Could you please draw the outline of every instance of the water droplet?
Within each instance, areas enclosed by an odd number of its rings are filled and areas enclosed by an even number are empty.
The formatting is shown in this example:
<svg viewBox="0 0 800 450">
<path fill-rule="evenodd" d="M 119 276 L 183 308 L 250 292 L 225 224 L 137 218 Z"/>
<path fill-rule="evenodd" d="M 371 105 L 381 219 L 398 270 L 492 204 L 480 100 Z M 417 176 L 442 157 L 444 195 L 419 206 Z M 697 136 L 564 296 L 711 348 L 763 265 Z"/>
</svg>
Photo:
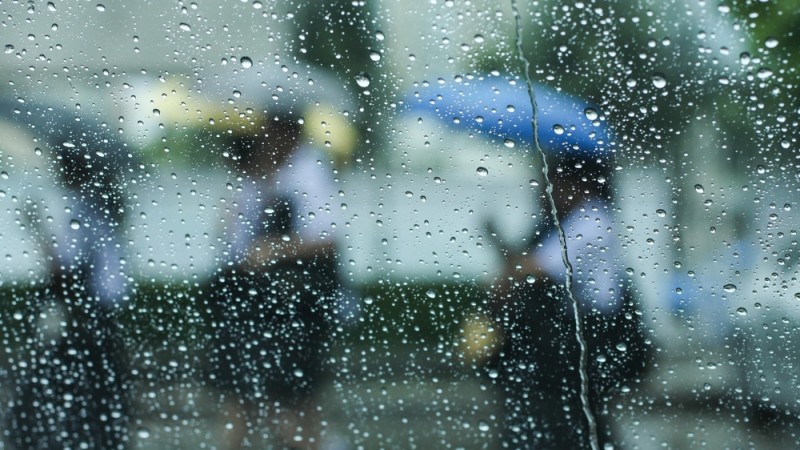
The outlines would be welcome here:
<svg viewBox="0 0 800 450">
<path fill-rule="evenodd" d="M 380 31 L 376 31 L 375 36 L 375 37 L 378 41 L 382 41 L 386 38 L 385 37 L 384 33 Z"/>
<path fill-rule="evenodd" d="M 72 219 L 70 222 L 70 228 L 74 230 L 78 230 L 81 226 L 81 222 L 76 219 Z"/>
<path fill-rule="evenodd" d="M 487 176 L 488 174 L 488 169 L 487 169 L 484 167 L 478 167 L 476 171 L 479 176 Z"/>
<path fill-rule="evenodd" d="M 511 139 L 505 139 L 504 141 L 504 145 L 509 148 L 513 148 L 515 145 L 515 141 Z"/>
<path fill-rule="evenodd" d="M 302 378 L 304 375 L 303 369 L 297 368 L 293 371 L 294 376 L 300 378 Z"/>
<path fill-rule="evenodd" d="M 698 193 L 704 193 L 704 188 L 702 185 L 698 184 L 697 183 L 694 187 L 695 191 Z"/>
<path fill-rule="evenodd" d="M 369 57 L 372 61 L 376 62 L 380 61 L 381 57 L 381 54 L 377 51 L 372 50 L 372 51 L 369 52 Z"/>
<path fill-rule="evenodd" d="M 141 439 L 147 439 L 151 436 L 150 431 L 146 428 L 142 427 L 137 430 L 137 436 Z"/>
<path fill-rule="evenodd" d="M 656 214 L 660 217 L 665 217 L 666 215 L 666 211 L 662 209 L 658 209 L 656 212 Z"/>
<path fill-rule="evenodd" d="M 667 83 L 666 78 L 661 74 L 654 74 L 652 78 L 653 85 L 657 88 L 661 89 L 665 87 Z"/>
<path fill-rule="evenodd" d="M 757 74 L 756 74 L 759 79 L 766 79 L 772 76 L 773 74 L 772 70 L 768 68 L 762 68 L 758 70 Z"/>
<path fill-rule="evenodd" d="M 558 124 L 557 124 L 553 126 L 553 130 L 556 135 L 562 135 L 565 131 L 564 127 L 562 125 Z"/>
<path fill-rule="evenodd" d="M 751 60 L 751 55 L 747 52 L 742 52 L 740 55 L 739 60 L 740 64 L 745 65 L 745 66 L 750 64 Z"/>
<path fill-rule="evenodd" d="M 432 299 L 436 297 L 436 292 L 433 290 L 431 289 L 427 291 L 426 294 L 427 297 Z"/>
<path fill-rule="evenodd" d="M 584 112 L 587 119 L 593 121 L 598 119 L 598 114 L 596 110 L 592 108 L 586 108 Z"/>
<path fill-rule="evenodd" d="M 4 53 L 8 54 L 13 52 L 15 48 L 13 45 L 8 44 L 4 46 L 6 47 L 5 48 Z"/>
<path fill-rule="evenodd" d="M 106 8 L 103 4 L 97 4 L 96 7 L 97 10 L 101 12 L 103 12 L 107 9 Z"/>
<path fill-rule="evenodd" d="M 748 311 L 743 307 L 739 307 L 736 311 L 737 314 L 743 316 L 747 315 Z"/>
<path fill-rule="evenodd" d="M 535 283 L 536 279 L 532 274 L 530 274 L 526 276 L 526 281 L 528 284 L 532 284 Z"/>
<path fill-rule="evenodd" d="M 246 56 L 245 56 L 241 58 L 240 59 L 240 63 L 243 68 L 247 69 L 252 67 L 253 63 L 251 58 Z"/>
<path fill-rule="evenodd" d="M 627 350 L 627 345 L 623 342 L 621 342 L 616 345 L 616 349 L 621 352 L 626 352 Z"/>
<path fill-rule="evenodd" d="M 771 37 L 766 40 L 765 45 L 768 48 L 776 48 L 779 42 L 778 40 L 772 37 Z"/>
<path fill-rule="evenodd" d="M 356 82 L 359 87 L 365 88 L 369 86 L 371 81 L 369 74 L 365 72 L 359 72 L 355 77 Z"/>
<path fill-rule="evenodd" d="M 187 32 L 191 31 L 191 28 L 189 24 L 185 23 L 180 23 L 179 26 L 180 29 Z"/>
<path fill-rule="evenodd" d="M 493 379 L 494 379 L 498 378 L 499 374 L 498 370 L 494 369 L 490 369 L 488 373 L 488 376 Z"/>
<path fill-rule="evenodd" d="M 727 284 L 726 283 L 723 287 L 723 290 L 726 292 L 734 292 L 737 290 L 737 286 L 731 283 Z"/>
<path fill-rule="evenodd" d="M 483 432 L 485 432 L 489 431 L 490 427 L 488 423 L 485 421 L 482 420 L 478 422 L 478 429 Z"/>
</svg>

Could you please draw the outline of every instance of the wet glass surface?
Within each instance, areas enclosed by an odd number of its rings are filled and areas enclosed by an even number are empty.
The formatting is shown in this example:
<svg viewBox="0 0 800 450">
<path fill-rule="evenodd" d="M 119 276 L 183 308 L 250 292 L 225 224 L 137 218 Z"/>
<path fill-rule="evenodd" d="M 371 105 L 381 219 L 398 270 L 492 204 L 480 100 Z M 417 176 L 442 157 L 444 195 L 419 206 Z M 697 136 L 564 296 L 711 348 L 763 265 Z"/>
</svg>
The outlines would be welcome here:
<svg viewBox="0 0 800 450">
<path fill-rule="evenodd" d="M 797 265 L 798 27 L 800 8 L 796 1 L 670 4 L 655 2 L 458 1 L 176 2 L 2 2 L 0 82 L 0 412 L 1 448 L 211 448 L 392 449 L 419 448 L 791 448 L 798 445 L 798 285 Z"/>
</svg>

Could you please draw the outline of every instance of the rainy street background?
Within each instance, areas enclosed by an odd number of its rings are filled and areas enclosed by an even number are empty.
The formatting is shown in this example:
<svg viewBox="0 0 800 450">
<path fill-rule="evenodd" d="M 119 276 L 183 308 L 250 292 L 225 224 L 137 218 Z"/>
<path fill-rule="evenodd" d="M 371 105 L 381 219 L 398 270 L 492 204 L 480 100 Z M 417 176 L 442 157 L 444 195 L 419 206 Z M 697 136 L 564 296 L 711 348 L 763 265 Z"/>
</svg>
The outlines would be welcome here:
<svg viewBox="0 0 800 450">
<path fill-rule="evenodd" d="M 272 2 L 266 1 L 1 1 L 0 117 L 0 448 L 12 448 L 10 421 L 27 359 L 66 327 L 63 308 L 42 289 L 55 276 L 47 226 L 78 215 L 63 204 L 71 200 L 60 157 L 76 146 L 98 167 L 108 162 L 120 172 L 113 190 L 123 196 L 119 254 L 104 286 L 124 285 L 125 299 L 116 305 L 130 380 L 131 449 L 225 448 L 225 437 L 235 428 L 207 374 L 218 329 L 209 318 L 213 287 L 232 251 L 226 245 L 230 197 L 243 189 L 225 139 L 263 104 L 245 108 L 250 89 L 270 91 L 268 101 L 302 108 L 303 139 L 335 187 L 317 212 L 301 219 L 311 224 L 327 220 L 340 282 L 336 302 L 325 311 L 331 322 L 323 362 L 324 381 L 314 395 L 315 413 L 322 417 L 322 449 L 500 449 L 503 436 L 502 376 L 491 362 L 499 347 L 499 333 L 488 320 L 511 256 L 548 217 L 541 161 L 532 143 L 531 112 L 512 3 L 481 0 Z M 568 142 L 576 152 L 601 149 L 611 178 L 615 270 L 627 279 L 638 306 L 626 316 L 639 322 L 648 354 L 645 372 L 615 384 L 600 414 L 614 427 L 614 448 L 792 448 L 800 446 L 800 282 L 798 278 L 800 72 L 800 3 L 795 0 L 733 2 L 577 1 L 519 1 L 521 46 L 537 96 L 541 144 Z M 80 139 L 51 142 L 37 134 L 51 124 L 29 127 L 27 111 L 56 111 Z M 472 98 L 469 90 L 487 80 L 493 87 Z M 252 448 L 270 447 L 269 436 L 256 436 Z M 586 426 L 577 415 L 575 430 Z"/>
</svg>

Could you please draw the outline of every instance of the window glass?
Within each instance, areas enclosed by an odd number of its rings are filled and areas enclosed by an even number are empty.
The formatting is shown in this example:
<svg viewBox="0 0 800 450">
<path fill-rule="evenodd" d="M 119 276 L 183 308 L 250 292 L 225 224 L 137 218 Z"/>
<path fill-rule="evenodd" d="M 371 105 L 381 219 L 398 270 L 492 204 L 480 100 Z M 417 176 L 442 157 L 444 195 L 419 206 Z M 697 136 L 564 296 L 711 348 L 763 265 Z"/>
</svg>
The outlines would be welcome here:
<svg viewBox="0 0 800 450">
<path fill-rule="evenodd" d="M 217 448 L 371 449 L 376 448 L 792 448 L 798 446 L 798 283 L 797 264 L 798 29 L 800 8 L 796 1 L 694 2 L 509 0 L 351 1 L 111 1 L 2 2 L 0 97 L 0 448 Z"/>
</svg>

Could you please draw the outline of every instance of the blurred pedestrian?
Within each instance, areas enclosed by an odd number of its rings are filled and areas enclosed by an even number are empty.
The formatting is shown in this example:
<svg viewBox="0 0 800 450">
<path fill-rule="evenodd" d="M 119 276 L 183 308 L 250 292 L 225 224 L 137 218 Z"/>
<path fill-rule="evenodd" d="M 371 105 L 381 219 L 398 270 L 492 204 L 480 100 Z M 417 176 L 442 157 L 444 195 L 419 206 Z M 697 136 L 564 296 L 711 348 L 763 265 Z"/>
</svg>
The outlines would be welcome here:
<svg viewBox="0 0 800 450">
<path fill-rule="evenodd" d="M 225 222 L 225 250 L 223 266 L 212 282 L 212 309 L 214 313 L 214 348 L 212 352 L 212 381 L 225 396 L 226 414 L 231 425 L 228 448 L 238 448 L 249 444 L 266 421 L 269 439 L 286 448 L 317 448 L 320 440 L 320 417 L 313 401 L 324 375 L 324 360 L 329 340 L 329 319 L 338 288 L 331 203 L 335 187 L 328 157 L 315 147 L 303 142 L 303 120 L 298 106 L 281 105 L 266 108 L 263 115 L 251 118 L 249 123 L 226 138 L 226 146 L 230 151 L 230 172 L 235 179 Z"/>
<path fill-rule="evenodd" d="M 13 369 L 17 381 L 16 396 L 9 416 L 6 434 L 13 449 L 126 448 L 128 441 L 128 380 L 118 318 L 129 292 L 121 233 L 125 213 L 121 174 L 124 166 L 122 145 L 94 121 L 55 108 L 28 104 L 12 106 L 3 104 L 4 119 L 32 138 L 30 142 L 17 142 L 12 145 L 30 146 L 24 151 L 33 152 L 35 147 L 42 147 L 42 161 L 48 164 L 44 183 L 29 193 L 25 211 L 30 231 L 40 239 L 47 278 L 43 288 L 30 298 L 31 322 L 39 327 L 24 347 L 23 353 Z"/>
<path fill-rule="evenodd" d="M 499 378 L 505 398 L 504 448 L 584 448 L 589 444 L 587 421 L 581 400 L 582 377 L 588 378 L 590 411 L 597 426 L 601 444 L 615 444 L 608 403 L 610 396 L 644 371 L 649 353 L 634 293 L 622 259 L 622 250 L 615 224 L 610 185 L 611 174 L 607 163 L 587 155 L 561 155 L 550 169 L 549 177 L 553 184 L 552 195 L 567 242 L 562 243 L 551 215 L 549 202 L 542 198 L 544 221 L 537 228 L 526 249 L 519 253 L 505 248 L 506 268 L 498 287 L 497 318 L 505 340 L 498 358 Z M 586 348 L 587 372 L 579 373 L 580 344 L 577 339 L 572 296 L 576 299 Z M 564 252 L 568 254 L 573 273 L 570 293 L 566 290 Z"/>
</svg>

